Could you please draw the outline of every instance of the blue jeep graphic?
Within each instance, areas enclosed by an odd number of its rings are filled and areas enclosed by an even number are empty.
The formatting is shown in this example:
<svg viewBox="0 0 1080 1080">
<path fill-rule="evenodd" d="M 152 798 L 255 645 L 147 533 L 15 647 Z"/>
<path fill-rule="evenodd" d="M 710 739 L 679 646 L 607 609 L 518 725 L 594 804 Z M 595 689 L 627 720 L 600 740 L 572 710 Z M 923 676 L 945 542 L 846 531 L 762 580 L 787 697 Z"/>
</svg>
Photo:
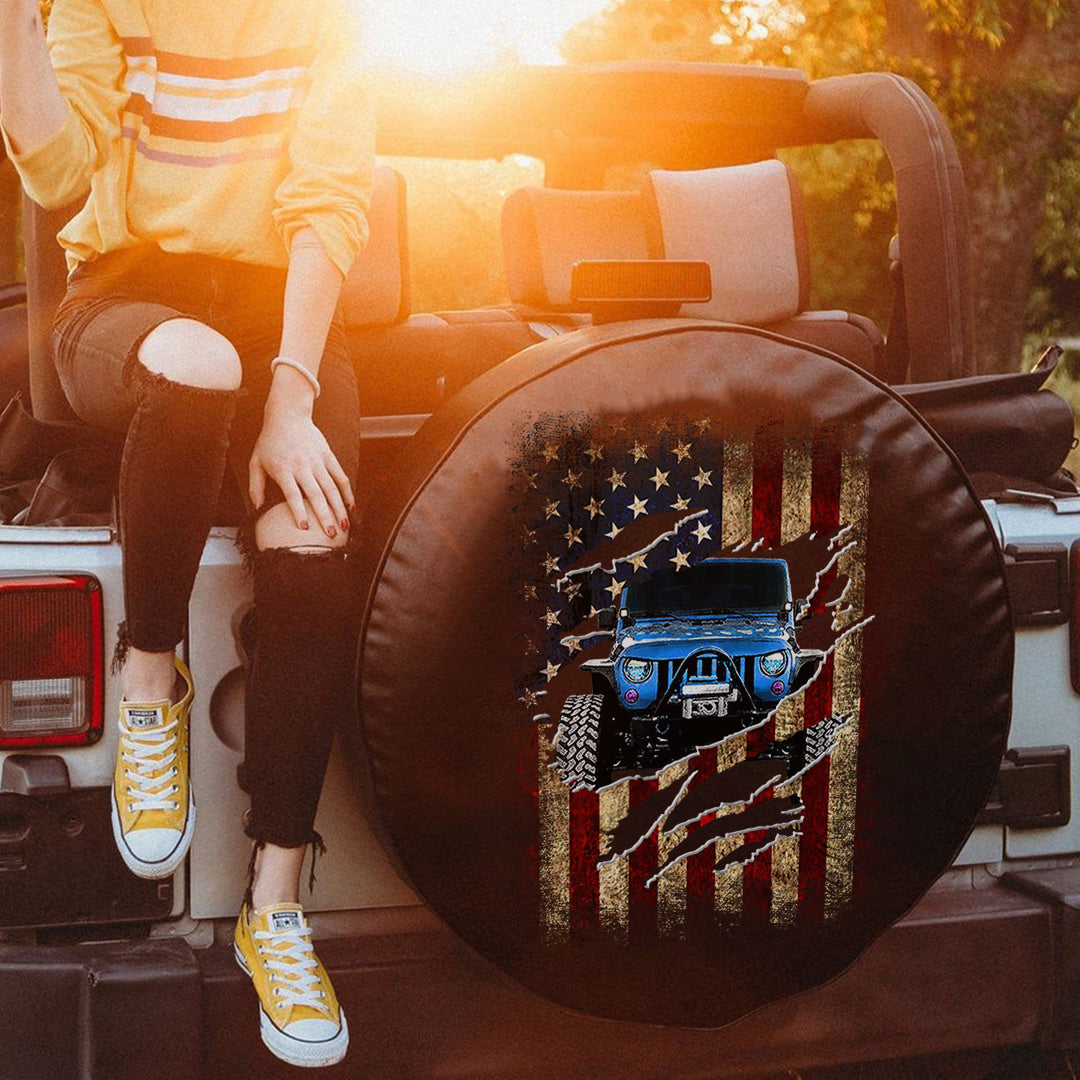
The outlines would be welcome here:
<svg viewBox="0 0 1080 1080">
<path fill-rule="evenodd" d="M 596 790 L 610 784 L 618 771 L 654 772 L 685 756 L 763 721 L 784 697 L 803 688 L 817 668 L 823 653 L 798 648 L 794 632 L 810 615 L 806 600 L 793 601 L 786 561 L 766 558 L 713 558 L 690 567 L 658 570 L 646 580 L 629 582 L 622 591 L 618 608 L 605 608 L 597 614 L 600 630 L 614 630 L 614 644 L 608 659 L 592 659 L 581 666 L 592 675 L 593 693 L 569 695 L 561 712 L 555 763 L 568 785 Z"/>
</svg>

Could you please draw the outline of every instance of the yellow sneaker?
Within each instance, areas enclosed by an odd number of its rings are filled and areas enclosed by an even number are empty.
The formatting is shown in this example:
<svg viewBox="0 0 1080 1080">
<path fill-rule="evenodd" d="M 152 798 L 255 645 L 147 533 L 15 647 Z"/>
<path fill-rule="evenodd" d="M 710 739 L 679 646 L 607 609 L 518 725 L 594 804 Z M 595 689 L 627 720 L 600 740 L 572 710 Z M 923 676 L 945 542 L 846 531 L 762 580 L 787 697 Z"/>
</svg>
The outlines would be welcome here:
<svg viewBox="0 0 1080 1080">
<path fill-rule="evenodd" d="M 248 906 L 244 905 L 237 920 L 234 937 L 234 950 L 237 963 L 251 977 L 260 1002 L 260 1028 L 263 1042 L 277 1057 L 295 1066 L 316 1067 L 331 1065 L 343 1059 L 348 1047 L 348 1026 L 327 974 L 314 952 L 310 937 L 310 928 L 298 903 L 277 903 L 255 910 L 249 917 Z"/>
<path fill-rule="evenodd" d="M 174 664 L 187 689 L 175 705 L 166 700 L 151 702 L 120 702 L 119 739 L 112 787 L 111 814 L 114 837 L 122 858 L 134 874 L 144 878 L 159 879 L 171 875 L 186 855 L 194 831 L 196 812 L 189 779 L 189 712 L 194 693 L 190 672 L 178 658 Z"/>
</svg>

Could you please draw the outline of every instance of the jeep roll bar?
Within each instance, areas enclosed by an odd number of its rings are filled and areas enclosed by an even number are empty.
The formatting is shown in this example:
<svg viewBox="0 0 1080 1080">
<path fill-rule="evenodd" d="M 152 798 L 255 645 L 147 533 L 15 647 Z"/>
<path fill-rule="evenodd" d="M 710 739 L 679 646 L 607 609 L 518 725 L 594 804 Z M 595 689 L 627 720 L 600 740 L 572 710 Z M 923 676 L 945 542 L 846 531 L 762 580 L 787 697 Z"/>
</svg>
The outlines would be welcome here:
<svg viewBox="0 0 1080 1080">
<path fill-rule="evenodd" d="M 450 91 L 388 95 L 380 114 L 379 150 L 391 154 L 491 158 L 519 152 L 543 159 L 550 187 L 601 187 L 607 165 L 645 161 L 667 169 L 689 169 L 750 162 L 773 155 L 778 148 L 865 138 L 879 139 L 888 154 L 896 181 L 911 382 L 930 382 L 975 375 L 974 318 L 966 195 L 958 156 L 946 123 L 926 94 L 910 80 L 888 72 L 846 75 L 810 82 L 797 70 L 703 63 L 627 62 L 587 65 L 505 68 L 456 86 Z"/>
<path fill-rule="evenodd" d="M 874 137 L 882 143 L 891 161 L 896 183 L 901 259 L 905 297 L 910 381 L 922 383 L 975 375 L 973 294 L 971 281 L 969 229 L 965 191 L 960 163 L 946 122 L 925 93 L 911 81 L 894 74 L 872 73 L 834 77 L 812 83 L 803 105 L 802 143 Z"/>
</svg>

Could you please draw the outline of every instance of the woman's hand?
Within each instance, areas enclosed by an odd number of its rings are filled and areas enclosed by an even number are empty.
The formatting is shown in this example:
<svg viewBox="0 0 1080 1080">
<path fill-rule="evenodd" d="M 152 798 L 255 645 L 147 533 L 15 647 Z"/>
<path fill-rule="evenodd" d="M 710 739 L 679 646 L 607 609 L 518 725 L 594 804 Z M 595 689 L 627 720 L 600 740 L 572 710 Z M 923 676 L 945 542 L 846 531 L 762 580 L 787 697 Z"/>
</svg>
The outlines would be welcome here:
<svg viewBox="0 0 1080 1080">
<path fill-rule="evenodd" d="M 310 409 L 296 405 L 295 398 L 276 399 L 272 392 L 265 411 L 263 425 L 249 464 L 249 495 L 257 510 L 264 501 L 266 477 L 272 479 L 280 488 L 298 528 L 306 531 L 310 526 L 304 504 L 306 500 L 324 533 L 332 539 L 339 529 L 349 528 L 348 510 L 354 505 L 353 492 L 348 478 L 324 437 L 311 418 Z"/>
<path fill-rule="evenodd" d="M 61 130 L 67 117 L 68 107 L 61 94 L 49 57 L 37 0 L 0 0 L 0 100 L 2 104 L 3 124 L 15 153 L 24 153 L 44 145 Z"/>
</svg>

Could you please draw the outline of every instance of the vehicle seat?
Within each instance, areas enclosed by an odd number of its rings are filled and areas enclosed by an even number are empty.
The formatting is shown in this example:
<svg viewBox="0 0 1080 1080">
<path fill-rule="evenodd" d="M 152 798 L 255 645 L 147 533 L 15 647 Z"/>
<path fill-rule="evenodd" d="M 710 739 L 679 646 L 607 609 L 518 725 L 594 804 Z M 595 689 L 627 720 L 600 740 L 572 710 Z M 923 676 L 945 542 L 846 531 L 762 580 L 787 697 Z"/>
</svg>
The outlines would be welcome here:
<svg viewBox="0 0 1080 1080">
<path fill-rule="evenodd" d="M 871 319 L 841 311 L 807 311 L 810 277 L 801 196 L 789 169 L 777 160 L 746 165 L 682 172 L 653 171 L 640 192 L 606 192 L 527 188 L 514 193 L 503 207 L 503 246 L 512 310 L 535 327 L 546 322 L 567 331 L 589 320 L 586 310 L 570 300 L 570 275 L 575 261 L 590 259 L 674 258 L 708 261 L 713 272 L 713 300 L 708 304 L 684 304 L 680 315 L 749 324 L 833 351 L 871 372 L 880 372 L 885 340 Z"/>
<path fill-rule="evenodd" d="M 360 385 L 361 411 L 367 417 L 427 414 L 476 376 L 541 338 L 505 307 L 410 315 L 407 219 L 404 179 L 397 172 L 381 166 L 376 172 L 394 177 L 378 186 L 370 209 L 371 243 L 353 266 L 342 293 L 349 342 Z"/>
<path fill-rule="evenodd" d="M 407 246 L 405 242 L 404 181 L 398 172 L 384 165 L 375 169 L 372 201 L 369 210 L 370 242 L 351 268 L 341 293 L 347 327 L 354 330 L 370 325 L 393 324 L 407 317 L 409 304 Z M 56 211 L 45 211 L 28 201 L 25 205 L 25 224 L 33 412 L 40 420 L 77 421 L 65 398 L 51 356 L 51 327 L 55 311 L 64 293 L 66 278 L 65 255 L 56 240 L 57 232 L 78 209 L 75 205 Z"/>
</svg>

